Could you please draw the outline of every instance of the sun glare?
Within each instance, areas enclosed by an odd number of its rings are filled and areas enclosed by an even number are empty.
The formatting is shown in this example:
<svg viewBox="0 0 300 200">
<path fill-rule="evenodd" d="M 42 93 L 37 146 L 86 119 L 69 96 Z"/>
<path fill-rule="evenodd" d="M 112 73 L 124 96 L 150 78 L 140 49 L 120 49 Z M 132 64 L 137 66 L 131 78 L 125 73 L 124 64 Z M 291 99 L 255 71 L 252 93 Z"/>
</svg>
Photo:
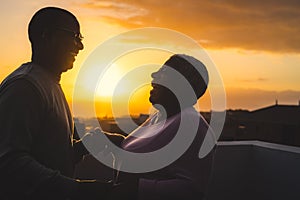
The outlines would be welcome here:
<svg viewBox="0 0 300 200">
<path fill-rule="evenodd" d="M 112 97 L 114 94 L 115 89 L 117 87 L 118 83 L 122 78 L 123 73 L 122 72 L 121 68 L 117 65 L 116 64 L 112 64 L 111 67 L 108 68 L 101 78 L 101 80 L 99 80 L 96 91 L 96 97 Z M 123 87 L 126 87 L 124 84 Z M 119 95 L 117 94 L 115 94 L 115 95 Z M 119 89 L 118 91 L 120 91 Z"/>
</svg>

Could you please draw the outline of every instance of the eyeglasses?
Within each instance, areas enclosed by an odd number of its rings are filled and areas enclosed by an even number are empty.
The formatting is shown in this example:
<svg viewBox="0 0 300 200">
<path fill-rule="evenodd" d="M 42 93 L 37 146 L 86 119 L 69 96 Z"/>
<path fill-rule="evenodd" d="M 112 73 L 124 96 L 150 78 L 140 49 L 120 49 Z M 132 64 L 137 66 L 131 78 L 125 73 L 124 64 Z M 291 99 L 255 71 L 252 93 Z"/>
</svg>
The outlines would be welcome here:
<svg viewBox="0 0 300 200">
<path fill-rule="evenodd" d="M 63 28 L 55 28 L 58 30 L 64 31 L 72 34 L 72 38 L 73 37 L 75 41 L 80 41 L 80 43 L 83 39 L 84 37 L 80 34 L 82 33 L 77 33 L 69 29 Z"/>
</svg>

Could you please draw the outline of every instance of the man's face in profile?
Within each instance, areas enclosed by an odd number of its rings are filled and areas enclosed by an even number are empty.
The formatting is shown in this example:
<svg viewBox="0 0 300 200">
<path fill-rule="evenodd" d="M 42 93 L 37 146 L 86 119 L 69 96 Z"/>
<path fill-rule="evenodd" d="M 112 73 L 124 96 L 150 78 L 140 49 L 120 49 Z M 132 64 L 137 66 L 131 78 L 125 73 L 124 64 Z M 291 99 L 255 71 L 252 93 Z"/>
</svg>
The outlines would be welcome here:
<svg viewBox="0 0 300 200">
<path fill-rule="evenodd" d="M 83 49 L 83 45 L 81 41 L 82 37 L 81 37 L 79 25 L 77 21 L 70 17 L 66 15 L 65 19 L 62 19 L 62 23 L 56 27 L 53 27 L 52 34 L 50 38 L 49 45 L 49 54 L 53 59 L 53 65 L 58 67 L 57 72 L 64 72 L 68 70 L 73 68 L 73 64 L 77 55 L 79 51 Z"/>
</svg>

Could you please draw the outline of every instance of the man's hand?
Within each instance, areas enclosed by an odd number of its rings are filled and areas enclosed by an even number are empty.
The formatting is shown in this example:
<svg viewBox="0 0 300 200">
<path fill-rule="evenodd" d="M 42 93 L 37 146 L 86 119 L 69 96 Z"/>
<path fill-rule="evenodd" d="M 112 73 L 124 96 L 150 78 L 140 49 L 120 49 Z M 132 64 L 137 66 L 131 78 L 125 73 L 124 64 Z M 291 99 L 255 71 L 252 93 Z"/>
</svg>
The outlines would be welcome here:
<svg viewBox="0 0 300 200">
<path fill-rule="evenodd" d="M 101 130 L 101 129 L 97 127 L 98 128 L 95 128 L 93 133 L 96 134 L 103 134 L 114 144 L 118 146 L 120 146 L 122 142 L 125 138 L 126 137 L 121 134 L 115 133 L 105 132 Z"/>
<path fill-rule="evenodd" d="M 119 147 L 124 139 L 125 139 L 125 136 L 115 133 L 104 132 L 99 128 L 97 128 L 93 131 L 89 132 L 86 134 L 84 136 L 81 140 L 85 145 L 89 147 L 89 150 L 97 154 L 106 149 L 109 148 L 109 144 L 110 145 L 106 139 L 105 141 L 104 135 L 109 140 L 115 145 Z"/>
<path fill-rule="evenodd" d="M 112 143 L 119 147 L 120 147 L 122 142 L 125 138 L 126 137 L 121 134 L 113 133 L 104 132 L 104 133 Z"/>
<path fill-rule="evenodd" d="M 85 146 L 89 152 L 96 154 L 100 153 L 100 152 L 105 150 L 106 146 L 107 146 L 103 133 L 98 131 L 92 131 L 87 133 L 79 140 L 85 145 Z"/>
</svg>

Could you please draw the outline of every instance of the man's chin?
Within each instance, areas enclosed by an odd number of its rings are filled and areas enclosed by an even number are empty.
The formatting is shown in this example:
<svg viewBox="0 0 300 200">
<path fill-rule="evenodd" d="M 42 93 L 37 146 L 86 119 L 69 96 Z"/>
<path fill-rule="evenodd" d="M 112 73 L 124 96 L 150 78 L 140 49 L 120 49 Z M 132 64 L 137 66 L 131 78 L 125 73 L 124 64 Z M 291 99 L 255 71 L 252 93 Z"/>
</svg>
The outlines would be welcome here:
<svg viewBox="0 0 300 200">
<path fill-rule="evenodd" d="M 73 68 L 73 62 L 72 64 L 68 64 L 64 65 L 64 66 L 61 71 L 63 74 L 63 72 L 67 72 L 69 70 Z"/>
</svg>

